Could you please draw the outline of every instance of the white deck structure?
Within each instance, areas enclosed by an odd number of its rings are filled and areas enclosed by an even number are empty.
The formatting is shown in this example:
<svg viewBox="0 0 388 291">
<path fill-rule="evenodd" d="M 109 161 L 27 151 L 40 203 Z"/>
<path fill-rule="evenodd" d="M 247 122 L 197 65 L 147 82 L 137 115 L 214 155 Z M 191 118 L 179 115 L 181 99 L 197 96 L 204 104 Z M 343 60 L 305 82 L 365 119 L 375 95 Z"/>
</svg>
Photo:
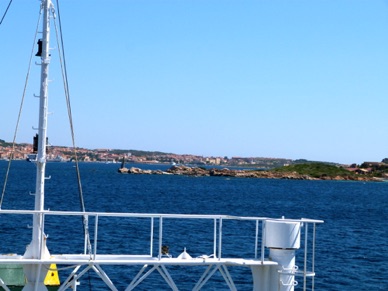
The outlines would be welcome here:
<svg viewBox="0 0 388 291">
<path fill-rule="evenodd" d="M 206 270 L 198 281 L 192 290 L 200 290 L 216 272 L 220 272 L 230 290 L 237 290 L 232 277 L 228 270 L 228 266 L 250 268 L 253 276 L 253 290 L 293 290 L 300 280 L 303 290 L 314 290 L 315 232 L 316 224 L 324 222 L 319 220 L 305 219 L 296 220 L 280 219 L 273 219 L 261 217 L 242 217 L 219 215 L 150 214 L 130 213 L 67 212 L 51 211 L 24 211 L 0 210 L 0 217 L 8 214 L 31 215 L 42 215 L 43 222 L 52 220 L 50 216 L 79 216 L 94 220 L 94 225 L 89 231 L 94 234 L 91 240 L 91 250 L 88 250 L 88 239 L 85 235 L 84 242 L 84 254 L 53 254 L 37 259 L 27 258 L 23 256 L 11 255 L 0 256 L 0 264 L 17 264 L 38 266 L 42 273 L 46 274 L 49 265 L 55 263 L 59 268 L 71 266 L 73 270 L 68 278 L 63 282 L 59 290 L 76 289 L 78 284 L 82 284 L 83 277 L 89 270 L 93 270 L 105 283 L 110 290 L 118 290 L 104 270 L 105 265 L 134 265 L 139 266 L 139 273 L 128 283 L 126 290 L 131 290 L 147 279 L 152 272 L 157 270 L 172 290 L 179 290 L 173 278 L 168 270 L 168 266 L 176 265 L 188 267 L 193 266 L 207 266 Z M 127 219 L 145 218 L 149 220 L 149 253 L 141 254 L 99 254 L 98 248 L 99 234 L 99 218 L 109 219 L 111 217 Z M 213 225 L 213 236 L 208 238 L 213 248 L 213 253 L 193 258 L 187 253 L 175 257 L 163 253 L 163 242 L 164 222 L 171 219 L 188 220 L 205 220 Z M 223 221 L 234 220 L 250 224 L 256 235 L 250 239 L 252 254 L 250 258 L 233 258 L 223 257 L 222 249 L 223 243 Z M 296 229 L 295 234 L 290 233 L 288 228 L 283 233 L 277 228 L 275 238 L 280 235 L 282 242 L 290 243 L 284 236 L 293 238 L 291 244 L 298 244 L 290 247 L 272 247 L 268 244 L 274 243 L 274 237 L 268 227 L 272 223 L 283 225 L 291 225 L 292 229 Z M 299 247 L 299 241 L 303 230 L 303 249 L 298 251 L 303 257 L 303 262 L 299 269 L 295 265 L 295 252 Z M 46 238 L 42 237 L 38 252 L 45 253 L 46 245 Z M 280 255 L 271 255 L 271 252 L 280 252 Z M 272 258 L 266 258 L 267 253 Z M 123 237 L 119 239 L 127 239 Z"/>
</svg>

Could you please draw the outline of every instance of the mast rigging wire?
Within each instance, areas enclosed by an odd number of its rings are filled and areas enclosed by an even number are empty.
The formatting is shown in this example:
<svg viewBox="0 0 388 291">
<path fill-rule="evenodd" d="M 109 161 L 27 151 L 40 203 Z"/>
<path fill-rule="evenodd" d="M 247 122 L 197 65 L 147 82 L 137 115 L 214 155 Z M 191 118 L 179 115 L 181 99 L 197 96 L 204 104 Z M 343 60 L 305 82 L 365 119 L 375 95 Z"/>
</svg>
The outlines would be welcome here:
<svg viewBox="0 0 388 291">
<path fill-rule="evenodd" d="M 79 194 L 80 201 L 82 212 L 86 212 L 83 196 L 77 152 L 75 143 L 75 139 L 70 102 L 70 98 L 67 74 L 65 54 L 64 53 L 64 47 L 62 29 L 59 8 L 59 1 L 55 0 L 58 8 L 58 17 L 60 33 L 60 39 L 58 36 L 58 30 L 55 20 L 54 23 L 61 67 L 61 71 L 63 79 L 68 115 L 71 131 L 73 150 L 75 159 Z M 20 122 L 28 82 L 31 69 L 31 65 L 40 22 L 43 8 L 41 5 L 35 33 L 33 46 L 32 46 L 28 68 L 23 91 L 17 120 L 12 144 L 12 148 L 7 168 L 2 192 L 0 200 L 0 210 L 1 210 L 4 198 L 8 179 L 12 160 L 14 155 L 16 142 L 16 138 Z M 89 255 L 91 256 L 92 252 L 89 229 L 88 226 L 88 217 L 84 214 L 83 219 L 84 234 L 86 238 L 86 242 Z M 13 0 L 10 0 L 6 10 L 0 22 L 1 25 L 6 15 Z M 54 18 L 55 19 L 54 7 L 52 7 L 51 11 Z M 89 278 L 89 290 L 91 290 L 91 286 L 90 277 Z M 61 42 L 61 46 L 59 45 L 59 41 Z"/>
<path fill-rule="evenodd" d="M 59 2 L 56 0 L 58 11 L 58 16 L 60 35 L 59 39 L 57 26 L 55 20 L 54 23 L 61 67 L 61 71 L 63 79 L 68 115 L 71 131 L 73 150 L 75 160 L 77 176 L 79 195 L 81 207 L 81 211 L 85 212 L 86 210 L 84 201 L 80 175 L 79 165 L 78 161 L 72 117 L 70 102 L 70 98 L 67 74 L 65 54 L 64 53 L 64 47 L 62 29 L 59 8 Z M 11 164 L 15 151 L 16 139 L 21 117 L 24 102 L 31 68 L 32 59 L 34 55 L 34 50 L 40 23 L 42 12 L 42 6 L 41 8 L 35 32 L 34 40 L 31 51 L 29 63 L 19 110 L 18 116 L 13 138 L 11 154 L 10 155 L 1 196 L 0 201 L 0 209 L 2 208 L 8 180 Z M 88 227 L 88 217 L 84 215 L 83 220 L 84 231 L 87 239 L 87 245 L 89 254 L 91 254 L 91 245 Z M 53 7 L 51 12 L 52 12 L 55 19 L 54 11 Z M 61 45 L 58 44 L 60 40 Z M 12 1 L 12 0 L 8 6 L 9 7 Z"/>
<path fill-rule="evenodd" d="M 58 28 L 55 20 L 54 23 L 59 54 L 62 75 L 67 107 L 72 139 L 73 150 L 76 168 L 78 186 L 81 211 L 86 212 L 80 175 L 79 164 L 76 147 L 74 130 L 72 114 L 71 108 L 69 87 L 68 82 L 66 61 L 61 21 L 59 4 L 59 0 L 56 0 L 56 4 L 58 17 L 59 29 L 59 36 L 58 33 Z M 90 236 L 88 226 L 88 217 L 85 215 L 83 218 L 83 223 L 85 235 L 87 239 L 87 245 L 88 251 L 91 256 L 92 252 L 91 247 Z"/>
<path fill-rule="evenodd" d="M 8 11 L 13 0 L 10 0 L 10 1 L 1 19 L 0 24 L 1 25 L 2 24 L 5 17 Z"/>
<path fill-rule="evenodd" d="M 2 206 L 5 194 L 11 164 L 15 150 L 16 140 L 18 130 L 20 122 L 22 111 L 26 93 L 31 67 L 32 59 L 34 55 L 35 44 L 36 42 L 38 31 L 40 23 L 42 11 L 42 7 L 41 6 L 38 21 L 36 27 L 34 39 L 30 55 L 30 58 L 27 73 L 26 75 L 24 87 L 20 104 L 18 116 L 16 124 L 12 143 L 12 147 L 9 159 L 7 168 L 4 182 L 0 201 L 0 208 L 1 210 Z"/>
</svg>

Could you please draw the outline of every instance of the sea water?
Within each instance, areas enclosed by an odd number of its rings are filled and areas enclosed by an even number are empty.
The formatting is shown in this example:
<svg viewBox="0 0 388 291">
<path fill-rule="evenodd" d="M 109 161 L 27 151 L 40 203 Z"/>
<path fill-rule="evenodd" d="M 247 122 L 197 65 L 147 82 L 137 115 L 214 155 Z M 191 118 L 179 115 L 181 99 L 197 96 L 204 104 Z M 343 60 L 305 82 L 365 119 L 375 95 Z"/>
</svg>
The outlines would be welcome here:
<svg viewBox="0 0 388 291">
<path fill-rule="evenodd" d="M 195 177 L 164 175 L 130 175 L 117 173 L 120 164 L 80 163 L 83 194 L 86 211 L 151 213 L 220 214 L 248 216 L 322 219 L 324 223 L 317 226 L 316 239 L 315 290 L 388 290 L 388 237 L 387 233 L 388 209 L 388 183 L 323 181 L 303 181 L 247 178 Z M 80 211 L 80 205 L 74 163 L 48 163 L 47 168 L 46 193 L 45 208 L 53 210 L 65 210 Z M 149 229 L 143 218 L 135 222 L 107 221 L 102 219 L 99 223 L 102 230 L 98 244 L 100 253 L 119 253 L 124 249 L 129 253 L 148 253 L 148 246 L 141 243 L 141 239 Z M 35 164 L 16 160 L 12 165 L 1 209 L 33 209 L 34 196 L 29 194 L 35 190 Z M 170 225 L 166 224 L 164 237 L 173 255 L 178 256 L 185 246 L 193 257 L 213 251 L 203 244 L 207 236 L 212 236 L 212 225 L 208 226 L 211 232 L 206 232 L 201 225 L 193 223 L 187 228 L 183 228 L 177 221 Z M 48 222 L 45 231 L 48 235 L 48 247 L 52 253 L 83 253 L 83 234 L 81 218 L 77 217 L 58 222 Z M 27 215 L 16 220 L 11 216 L 1 215 L 0 220 L 1 253 L 14 253 L 23 254 L 31 235 L 31 217 Z M 240 224 L 225 225 L 225 255 L 246 257 L 252 254 L 252 250 L 243 238 L 254 235 Z M 178 266 L 168 268 L 180 290 L 191 290 L 204 269 Z M 122 291 L 141 267 L 115 266 L 103 268 Z M 248 268 L 229 268 L 238 290 L 251 290 L 252 278 Z M 139 285 L 138 290 L 170 290 L 157 271 Z M 82 282 L 79 290 L 108 290 L 92 271 Z M 205 285 L 204 290 L 227 290 L 223 277 L 216 275 Z M 143 168 L 166 169 L 169 165 L 135 165 Z M 4 177 L 7 163 L 0 161 L 0 177 Z M 303 254 L 297 254 L 297 262 L 303 259 Z M 176 245 L 178 235 L 180 243 Z M 228 243 L 233 246 L 228 250 Z"/>
</svg>

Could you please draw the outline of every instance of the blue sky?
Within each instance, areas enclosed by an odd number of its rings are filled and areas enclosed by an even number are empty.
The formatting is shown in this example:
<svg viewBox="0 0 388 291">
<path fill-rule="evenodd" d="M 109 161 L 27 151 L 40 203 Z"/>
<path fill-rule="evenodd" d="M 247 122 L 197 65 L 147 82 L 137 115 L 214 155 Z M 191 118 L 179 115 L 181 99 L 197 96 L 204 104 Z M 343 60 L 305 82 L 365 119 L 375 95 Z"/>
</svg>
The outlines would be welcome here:
<svg viewBox="0 0 388 291">
<path fill-rule="evenodd" d="M 62 0 L 60 6 L 77 146 L 81 147 L 133 149 L 211 156 L 267 157 L 316 160 L 344 163 L 361 163 L 365 161 L 380 161 L 388 156 L 388 1 L 373 0 L 136 0 L 88 1 Z M 39 2 L 35 0 L 14 0 L 6 18 L 0 28 L 1 45 L 0 96 L 0 138 L 8 141 L 12 140 L 39 11 Z M 71 145 L 65 102 L 58 65 L 58 50 L 52 50 L 50 97 L 49 140 L 52 145 Z M 31 143 L 37 121 L 38 100 L 32 96 L 39 93 L 39 67 L 33 64 L 17 141 Z M 0 1 L 0 15 L 4 12 L 9 1 Z"/>
</svg>

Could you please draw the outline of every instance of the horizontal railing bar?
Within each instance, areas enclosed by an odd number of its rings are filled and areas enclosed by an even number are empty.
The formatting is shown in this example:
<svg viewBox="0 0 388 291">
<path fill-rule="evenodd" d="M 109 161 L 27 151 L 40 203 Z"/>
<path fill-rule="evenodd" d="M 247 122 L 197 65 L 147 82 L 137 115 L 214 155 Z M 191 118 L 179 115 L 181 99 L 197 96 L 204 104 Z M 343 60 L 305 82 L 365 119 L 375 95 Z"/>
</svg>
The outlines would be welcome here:
<svg viewBox="0 0 388 291">
<path fill-rule="evenodd" d="M 114 212 L 110 213 L 106 212 L 90 212 L 68 211 L 56 211 L 46 210 L 42 211 L 28 210 L 0 210 L 0 214 L 13 214 L 17 215 L 21 214 L 26 215 L 40 214 L 58 216 L 82 216 L 86 215 L 89 216 L 112 217 L 121 217 L 144 218 L 157 218 L 161 217 L 166 218 L 196 219 L 215 219 L 238 220 L 254 220 L 252 221 L 260 220 L 258 221 L 274 220 L 290 222 L 322 223 L 323 223 L 323 220 L 305 219 L 307 218 L 295 219 L 274 218 L 262 217 L 256 217 L 234 216 L 229 215 L 201 214 L 169 214 L 147 213 L 124 213 Z"/>
</svg>

